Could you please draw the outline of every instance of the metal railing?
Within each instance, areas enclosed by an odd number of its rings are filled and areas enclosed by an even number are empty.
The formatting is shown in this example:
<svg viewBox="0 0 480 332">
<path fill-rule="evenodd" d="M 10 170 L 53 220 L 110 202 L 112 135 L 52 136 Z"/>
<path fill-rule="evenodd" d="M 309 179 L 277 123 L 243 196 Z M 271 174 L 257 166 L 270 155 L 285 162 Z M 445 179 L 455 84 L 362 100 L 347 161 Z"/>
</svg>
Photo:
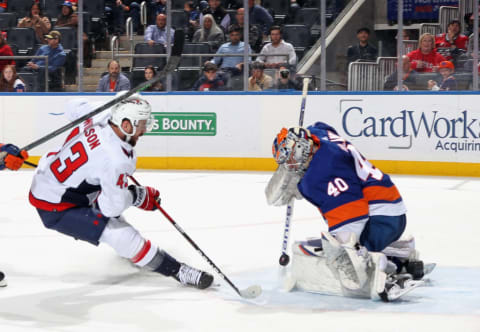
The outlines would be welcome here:
<svg viewBox="0 0 480 332">
<path fill-rule="evenodd" d="M 376 91 L 380 90 L 380 82 L 381 84 L 379 67 L 378 63 L 374 62 L 353 62 L 349 64 L 348 71 L 348 91 Z"/>
<path fill-rule="evenodd" d="M 129 17 L 128 19 L 127 17 L 125 28 L 126 26 L 126 36 L 129 41 L 130 45 L 130 52 L 133 53 L 134 51 L 134 46 L 133 27 L 133 21 L 131 17 Z"/>
<path fill-rule="evenodd" d="M 414 50 L 418 48 L 418 40 L 403 40 L 402 43 L 403 47 L 402 51 L 402 55 L 405 55 Z"/>
<path fill-rule="evenodd" d="M 48 92 L 48 81 L 49 77 L 48 75 L 49 71 L 48 70 L 48 56 L 38 56 L 32 55 L 34 56 L 0 56 L 0 60 L 13 60 L 17 59 L 21 60 L 40 59 L 44 59 L 45 61 L 45 92 Z"/>
</svg>

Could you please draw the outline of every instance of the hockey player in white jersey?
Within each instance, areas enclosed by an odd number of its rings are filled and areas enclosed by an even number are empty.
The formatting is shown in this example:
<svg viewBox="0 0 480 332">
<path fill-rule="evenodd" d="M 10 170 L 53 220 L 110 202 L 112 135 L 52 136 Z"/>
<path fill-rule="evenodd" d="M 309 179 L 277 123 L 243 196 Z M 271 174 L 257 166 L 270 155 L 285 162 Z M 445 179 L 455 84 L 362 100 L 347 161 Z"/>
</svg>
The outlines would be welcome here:
<svg viewBox="0 0 480 332">
<path fill-rule="evenodd" d="M 159 191 L 152 187 L 129 185 L 128 178 L 136 170 L 136 153 L 134 148 L 140 137 L 152 127 L 151 105 L 142 97 L 136 94 L 129 97 L 111 108 L 111 117 L 103 115 L 88 119 L 70 132 L 63 146 L 44 155 L 41 159 L 34 176 L 29 197 L 30 203 L 35 206 L 45 227 L 52 229 L 69 236 L 96 245 L 103 243 L 113 248 L 120 256 L 128 259 L 138 266 L 174 278 L 182 284 L 204 289 L 210 286 L 214 280 L 212 275 L 179 262 L 145 238 L 124 219 L 122 213 L 131 206 L 150 211 L 156 209 L 156 202 L 160 202 Z M 89 104 L 84 102 L 77 105 L 75 109 L 84 108 L 89 108 Z"/>
</svg>

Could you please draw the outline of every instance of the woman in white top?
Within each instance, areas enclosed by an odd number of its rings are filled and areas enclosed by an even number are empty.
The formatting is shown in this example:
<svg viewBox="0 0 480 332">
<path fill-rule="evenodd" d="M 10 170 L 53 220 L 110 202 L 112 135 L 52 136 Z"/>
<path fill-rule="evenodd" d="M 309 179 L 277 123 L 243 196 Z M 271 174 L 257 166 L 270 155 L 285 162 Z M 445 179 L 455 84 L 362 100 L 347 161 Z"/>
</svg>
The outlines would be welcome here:
<svg viewBox="0 0 480 332">
<path fill-rule="evenodd" d="M 16 71 L 15 66 L 10 65 L 6 65 L 3 70 L 1 75 L 0 84 L 0 92 L 25 92 L 26 88 L 25 84 L 21 78 L 17 75 Z"/>
<path fill-rule="evenodd" d="M 212 15 L 208 14 L 203 17 L 203 23 L 202 27 L 195 32 L 192 42 L 196 43 L 199 42 L 208 42 L 210 46 L 211 50 L 215 52 L 218 48 L 225 40 L 223 31 L 216 23 Z"/>
</svg>

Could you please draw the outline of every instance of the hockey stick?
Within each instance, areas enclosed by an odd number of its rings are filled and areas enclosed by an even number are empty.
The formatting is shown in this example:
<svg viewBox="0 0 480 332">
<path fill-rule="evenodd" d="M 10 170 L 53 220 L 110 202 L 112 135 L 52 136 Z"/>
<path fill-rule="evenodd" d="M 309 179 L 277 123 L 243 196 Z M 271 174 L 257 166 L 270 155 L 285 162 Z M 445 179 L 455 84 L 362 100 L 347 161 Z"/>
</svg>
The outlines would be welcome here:
<svg viewBox="0 0 480 332">
<path fill-rule="evenodd" d="M 209 264 L 222 278 L 224 280 L 233 288 L 238 295 L 244 298 L 251 299 L 258 297 L 262 291 L 261 287 L 258 285 L 253 285 L 245 289 L 241 290 L 234 284 L 230 280 L 215 264 L 198 246 L 189 236 L 173 219 L 160 205 L 158 202 L 154 202 L 156 206 L 159 210 L 167 219 L 182 235 Z M 133 176 L 129 176 L 136 185 L 140 185 L 136 179 Z"/>
<path fill-rule="evenodd" d="M 138 85 L 130 90 L 126 93 L 118 96 L 110 101 L 87 114 L 66 125 L 27 145 L 20 149 L 28 151 L 59 135 L 60 134 L 76 126 L 84 121 L 122 101 L 134 94 L 142 91 L 164 78 L 176 69 L 180 61 L 185 38 L 183 29 L 176 29 L 174 36 L 174 43 L 171 54 L 164 68 L 154 77 L 150 80 Z"/>
<path fill-rule="evenodd" d="M 291 220 L 293 213 L 293 209 L 294 205 L 295 197 L 292 197 L 290 201 L 287 205 L 286 212 L 285 226 L 284 231 L 282 246 L 282 251 L 281 255 L 279 259 L 279 263 L 282 267 L 288 265 L 290 258 L 288 254 L 287 254 L 289 238 Z M 303 80 L 302 98 L 300 111 L 299 122 L 299 126 L 303 126 L 304 116 L 306 103 L 306 99 L 308 91 L 308 87 L 310 79 L 306 77 Z"/>
</svg>

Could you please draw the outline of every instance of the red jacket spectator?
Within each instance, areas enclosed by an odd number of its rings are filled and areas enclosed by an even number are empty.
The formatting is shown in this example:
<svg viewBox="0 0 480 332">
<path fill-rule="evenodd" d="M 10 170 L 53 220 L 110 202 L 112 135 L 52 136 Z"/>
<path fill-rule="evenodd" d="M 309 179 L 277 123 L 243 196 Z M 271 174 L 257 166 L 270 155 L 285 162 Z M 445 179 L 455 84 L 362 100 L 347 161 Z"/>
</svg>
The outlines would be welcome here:
<svg viewBox="0 0 480 332">
<path fill-rule="evenodd" d="M 449 40 L 447 36 L 447 33 L 442 33 L 444 34 L 440 34 L 436 35 L 435 40 L 435 47 L 437 48 L 441 47 L 442 48 L 450 48 L 454 45 L 456 48 L 461 49 L 467 50 L 468 38 L 468 37 L 462 34 L 457 35 L 453 40 Z"/>
<path fill-rule="evenodd" d="M 13 53 L 10 47 L 6 42 L 2 33 L 0 33 L 0 56 L 13 56 Z M 0 72 L 2 72 L 5 66 L 8 65 L 15 65 L 15 61 L 13 59 L 11 60 L 0 60 Z"/>
<path fill-rule="evenodd" d="M 0 7 L 4 8 L 5 12 L 7 8 L 7 0 L 0 0 Z"/>
<path fill-rule="evenodd" d="M 419 72 L 435 72 L 437 69 L 439 63 L 446 60 L 443 56 L 435 51 L 434 47 L 435 37 L 427 32 L 420 37 L 419 42 L 419 48 L 407 54 L 407 55 L 411 61 L 411 68 Z"/>
</svg>

